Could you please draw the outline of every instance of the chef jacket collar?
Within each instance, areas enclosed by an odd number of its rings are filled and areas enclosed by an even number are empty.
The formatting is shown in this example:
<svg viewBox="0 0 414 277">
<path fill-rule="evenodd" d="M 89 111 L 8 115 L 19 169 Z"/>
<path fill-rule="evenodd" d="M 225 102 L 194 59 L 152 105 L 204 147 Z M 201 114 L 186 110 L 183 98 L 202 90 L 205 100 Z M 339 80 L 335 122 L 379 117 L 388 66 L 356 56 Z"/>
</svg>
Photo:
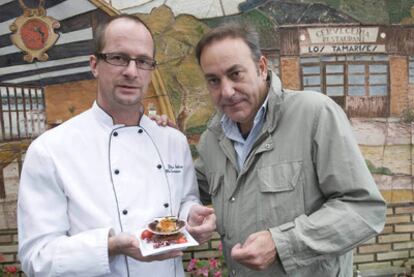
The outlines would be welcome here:
<svg viewBox="0 0 414 277">
<path fill-rule="evenodd" d="M 103 124 L 103 125 L 112 129 L 117 127 L 124 126 L 124 124 L 114 124 L 113 122 L 113 118 L 107 113 L 98 105 L 96 101 L 95 100 L 92 107 L 92 111 L 98 121 L 99 122 Z"/>
<path fill-rule="evenodd" d="M 99 106 L 95 100 L 92 106 L 92 111 L 98 121 L 103 124 L 103 125 L 112 129 L 117 128 L 124 126 L 126 125 L 124 124 L 114 124 L 112 116 L 110 115 Z M 143 117 L 145 116 L 142 116 L 139 124 L 137 125 L 141 125 L 143 122 Z"/>
</svg>

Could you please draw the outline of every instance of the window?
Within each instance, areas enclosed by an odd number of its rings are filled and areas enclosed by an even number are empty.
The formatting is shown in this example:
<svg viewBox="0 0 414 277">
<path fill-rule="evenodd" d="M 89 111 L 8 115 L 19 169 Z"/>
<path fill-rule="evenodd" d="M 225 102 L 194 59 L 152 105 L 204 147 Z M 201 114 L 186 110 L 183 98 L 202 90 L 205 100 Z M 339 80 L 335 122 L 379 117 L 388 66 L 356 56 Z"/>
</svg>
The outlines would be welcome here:
<svg viewBox="0 0 414 277">
<path fill-rule="evenodd" d="M 409 57 L 409 82 L 410 84 L 414 84 L 414 56 L 410 56 L 412 57 Z"/>
<path fill-rule="evenodd" d="M 301 65 L 302 81 L 303 89 L 317 91 L 325 94 L 329 96 L 343 108 L 350 117 L 386 117 L 389 113 L 389 79 L 389 73 L 388 56 L 384 55 L 344 55 L 338 56 L 302 57 L 300 61 Z M 411 66 L 412 75 L 409 75 L 414 82 L 414 61 L 412 61 Z"/>
<path fill-rule="evenodd" d="M 43 92 L 42 88 L 30 87 L 25 87 L 13 85 L 6 85 L 2 84 L 0 87 L 1 102 L 0 121 L 0 141 L 12 140 L 26 138 L 33 138 L 45 131 L 44 105 Z"/>
<path fill-rule="evenodd" d="M 362 55 L 360 56 L 333 56 L 307 57 L 301 58 L 302 72 L 302 81 L 304 90 L 312 90 L 321 92 L 331 97 L 340 96 L 388 96 L 388 57 L 384 55 L 368 56 L 370 55 Z M 410 80 L 414 81 L 414 58 L 410 64 L 411 73 Z"/>
<path fill-rule="evenodd" d="M 345 88 L 344 79 L 345 68 L 344 64 L 326 64 L 324 68 L 325 68 L 325 93 L 329 96 L 343 96 L 345 92 Z"/>
<path fill-rule="evenodd" d="M 301 58 L 301 64 L 303 64 L 302 69 L 302 73 L 303 89 L 306 90 L 311 90 L 319 92 L 322 92 L 321 83 L 322 85 L 321 78 L 321 65 L 319 61 L 319 58 L 309 57 L 311 58 Z"/>
</svg>

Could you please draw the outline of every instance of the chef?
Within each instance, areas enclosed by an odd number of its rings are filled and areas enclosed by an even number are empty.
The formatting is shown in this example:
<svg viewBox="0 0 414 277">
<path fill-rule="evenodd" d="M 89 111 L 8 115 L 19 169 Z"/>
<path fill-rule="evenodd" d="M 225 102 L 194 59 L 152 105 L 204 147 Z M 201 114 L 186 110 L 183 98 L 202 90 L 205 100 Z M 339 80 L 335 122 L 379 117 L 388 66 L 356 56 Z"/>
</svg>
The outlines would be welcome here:
<svg viewBox="0 0 414 277">
<path fill-rule="evenodd" d="M 155 67 L 153 38 L 148 28 L 135 16 L 121 15 L 112 18 L 107 22 L 98 26 L 95 33 L 95 53 L 90 58 L 91 71 L 97 80 L 97 100 L 90 109 L 42 135 L 31 143 L 26 155 L 20 182 L 18 208 L 19 254 L 23 271 L 29 276 L 184 276 L 180 251 L 172 251 L 165 254 L 143 257 L 139 248 L 138 239 L 141 230 L 155 217 L 175 215 L 188 222 L 188 231 L 201 243 L 207 241 L 215 229 L 215 217 L 212 209 L 199 204 L 199 195 L 191 155 L 185 136 L 175 129 L 160 127 L 143 114 L 142 100 L 151 80 L 151 72 Z"/>
</svg>

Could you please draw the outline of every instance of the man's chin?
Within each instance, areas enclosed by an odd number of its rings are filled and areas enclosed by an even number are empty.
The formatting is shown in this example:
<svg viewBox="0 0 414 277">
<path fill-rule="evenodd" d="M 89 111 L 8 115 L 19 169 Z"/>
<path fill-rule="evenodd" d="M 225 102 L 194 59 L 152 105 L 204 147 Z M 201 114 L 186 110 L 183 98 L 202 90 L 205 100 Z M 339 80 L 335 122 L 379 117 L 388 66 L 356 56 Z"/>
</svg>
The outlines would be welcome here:
<svg viewBox="0 0 414 277">
<path fill-rule="evenodd" d="M 247 118 L 244 114 L 230 113 L 231 114 L 227 113 L 226 114 L 233 122 L 242 123 L 246 121 L 247 119 Z"/>
<path fill-rule="evenodd" d="M 135 106 L 140 104 L 141 102 L 141 98 L 117 98 L 117 102 L 122 105 L 127 106 Z"/>
</svg>

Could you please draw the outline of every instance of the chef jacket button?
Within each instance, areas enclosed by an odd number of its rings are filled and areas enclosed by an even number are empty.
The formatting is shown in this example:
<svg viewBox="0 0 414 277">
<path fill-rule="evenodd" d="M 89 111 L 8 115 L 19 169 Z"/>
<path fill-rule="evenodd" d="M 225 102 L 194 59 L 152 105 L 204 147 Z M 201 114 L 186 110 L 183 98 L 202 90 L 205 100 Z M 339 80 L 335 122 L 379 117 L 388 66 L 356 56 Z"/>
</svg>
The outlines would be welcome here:
<svg viewBox="0 0 414 277">
<path fill-rule="evenodd" d="M 168 203 L 164 203 L 163 205 L 166 209 L 167 207 L 168 209 L 169 205 Z"/>
<path fill-rule="evenodd" d="M 162 167 L 161 163 L 160 165 L 159 163 L 157 166 L 158 169 L 161 169 Z"/>
<path fill-rule="evenodd" d="M 114 172 L 117 176 L 120 172 L 117 168 Z"/>
<path fill-rule="evenodd" d="M 138 129 L 138 133 L 142 133 L 144 131 L 142 129 Z"/>
<path fill-rule="evenodd" d="M 233 202 L 231 203 L 235 202 L 236 198 L 235 200 L 235 197 L 231 197 L 230 202 Z"/>
<path fill-rule="evenodd" d="M 118 134 L 119 133 L 115 132 L 114 131 L 113 136 L 117 137 L 115 136 L 118 136 Z"/>
<path fill-rule="evenodd" d="M 267 143 L 266 145 L 265 143 L 265 149 L 270 149 L 271 148 L 271 144 Z"/>
<path fill-rule="evenodd" d="M 127 215 L 128 211 L 125 209 L 121 212 L 125 215 Z"/>
</svg>

